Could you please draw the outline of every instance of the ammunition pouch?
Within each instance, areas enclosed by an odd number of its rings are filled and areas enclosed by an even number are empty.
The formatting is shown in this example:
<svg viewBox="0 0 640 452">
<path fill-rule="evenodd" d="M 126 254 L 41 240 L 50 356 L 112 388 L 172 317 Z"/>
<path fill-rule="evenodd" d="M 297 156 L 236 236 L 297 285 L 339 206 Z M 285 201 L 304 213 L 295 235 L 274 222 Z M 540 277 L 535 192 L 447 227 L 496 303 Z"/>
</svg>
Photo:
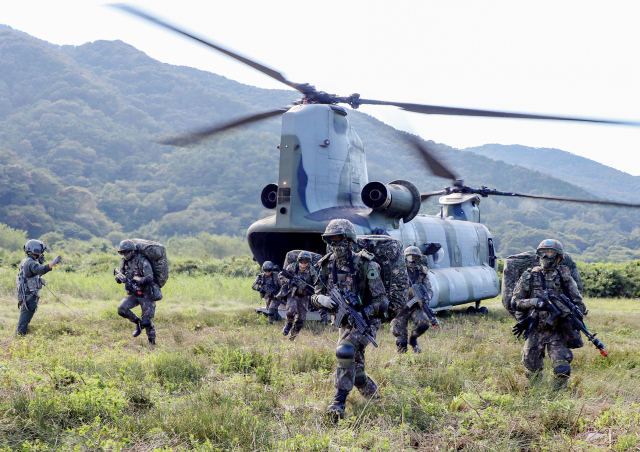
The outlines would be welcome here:
<svg viewBox="0 0 640 452">
<path fill-rule="evenodd" d="M 33 292 L 37 293 L 45 284 L 45 279 L 41 276 L 38 275 L 30 278 L 25 278 L 24 281 L 25 292 L 30 293 L 28 292 Z M 19 285 L 19 276 L 17 279 Z"/>
<path fill-rule="evenodd" d="M 162 299 L 163 295 L 160 286 L 154 282 L 149 285 L 151 299 L 154 301 L 158 301 Z"/>
<path fill-rule="evenodd" d="M 567 322 L 563 322 L 562 326 L 562 330 L 564 334 L 565 338 L 567 342 L 567 347 L 570 349 L 574 349 L 583 348 L 584 344 L 581 332 L 572 328 Z"/>
</svg>

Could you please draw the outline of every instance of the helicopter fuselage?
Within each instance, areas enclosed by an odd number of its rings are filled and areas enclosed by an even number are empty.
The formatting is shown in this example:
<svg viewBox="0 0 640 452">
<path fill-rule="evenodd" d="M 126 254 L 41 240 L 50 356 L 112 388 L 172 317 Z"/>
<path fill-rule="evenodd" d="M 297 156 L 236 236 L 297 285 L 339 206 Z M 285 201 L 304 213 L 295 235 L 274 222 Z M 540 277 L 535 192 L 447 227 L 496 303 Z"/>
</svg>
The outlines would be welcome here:
<svg viewBox="0 0 640 452">
<path fill-rule="evenodd" d="M 278 183 L 267 186 L 263 192 L 263 204 L 275 210 L 275 215 L 256 221 L 248 230 L 247 239 L 255 258 L 260 264 L 268 259 L 282 266 L 287 252 L 293 249 L 303 249 L 322 254 L 326 254 L 326 246 L 321 237 L 329 221 L 335 218 L 347 218 L 355 225 L 358 234 L 385 233 L 402 241 L 405 247 L 412 245 L 432 252 L 427 258 L 434 295 L 430 306 L 437 310 L 494 297 L 499 293 L 498 277 L 495 270 L 496 262 L 490 231 L 483 225 L 473 221 L 462 221 L 449 217 L 417 215 L 420 201 L 419 194 L 413 185 L 405 181 L 395 181 L 389 184 L 388 202 L 380 204 L 375 210 L 365 205 L 362 196 L 372 197 L 364 188 L 369 184 L 364 147 L 360 139 L 346 118 L 347 112 L 341 107 L 322 104 L 302 104 L 292 108 L 282 116 L 282 132 L 280 146 L 280 162 Z M 383 196 L 376 190 L 375 197 Z"/>
</svg>

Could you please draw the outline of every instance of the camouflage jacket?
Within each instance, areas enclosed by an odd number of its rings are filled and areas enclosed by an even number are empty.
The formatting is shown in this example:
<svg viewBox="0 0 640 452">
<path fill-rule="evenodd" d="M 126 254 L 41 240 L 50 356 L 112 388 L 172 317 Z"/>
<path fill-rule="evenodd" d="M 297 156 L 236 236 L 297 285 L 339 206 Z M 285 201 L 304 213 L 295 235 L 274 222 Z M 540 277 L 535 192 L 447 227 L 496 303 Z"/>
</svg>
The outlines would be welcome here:
<svg viewBox="0 0 640 452">
<path fill-rule="evenodd" d="M 120 265 L 120 271 L 126 275 L 127 279 L 132 279 L 136 276 L 143 278 L 138 284 L 144 294 L 148 294 L 150 291 L 150 284 L 154 281 L 153 277 L 154 275 L 152 267 L 148 260 L 140 253 L 136 253 L 132 259 L 128 260 L 122 259 Z M 133 293 L 129 293 L 129 295 L 133 295 Z"/>
<path fill-rule="evenodd" d="M 276 272 L 272 272 L 271 275 L 266 275 L 264 272 L 258 275 L 252 286 L 252 290 L 259 291 L 262 298 L 266 296 L 275 296 L 279 291 L 281 287 L 279 280 L 276 276 Z M 269 295 L 261 291 L 264 284 L 267 284 L 274 288 L 273 294 Z"/>
<path fill-rule="evenodd" d="M 310 263 L 305 271 L 301 270 L 297 262 L 286 265 L 285 269 L 289 272 L 299 277 L 303 281 L 311 285 L 314 285 L 317 273 L 314 267 Z M 300 297 L 309 295 L 302 289 L 297 286 L 293 283 L 289 284 L 289 278 L 282 273 L 280 273 L 278 277 L 281 286 L 289 285 L 292 295 L 297 293 Z"/>
<path fill-rule="evenodd" d="M 51 269 L 48 264 L 39 264 L 35 259 L 29 256 L 22 260 L 19 266 L 19 274 L 16 281 L 18 288 L 17 286 L 18 299 L 22 300 L 20 284 L 20 276 L 22 274 L 25 294 L 28 297 L 35 295 L 37 298 L 39 295 L 39 288 L 41 284 L 36 279 L 52 270 Z"/>
<path fill-rule="evenodd" d="M 374 255 L 364 250 L 357 253 L 352 253 L 352 264 L 337 265 L 333 254 L 328 255 L 318 262 L 318 271 L 330 287 L 338 287 L 342 293 L 352 293 L 360 297 L 364 306 L 374 305 L 374 312 L 378 312 L 381 306 L 388 306 L 389 302 L 381 276 L 380 266 L 372 260 Z M 325 287 L 318 281 L 315 287 L 315 294 L 312 298 L 312 303 L 319 308 L 323 308 L 317 301 L 317 295 L 327 295 Z"/>
<path fill-rule="evenodd" d="M 418 285 L 424 285 L 430 300 L 433 296 L 433 291 L 428 274 L 428 267 L 424 265 L 419 264 L 414 268 L 407 266 L 407 271 L 408 275 L 411 285 L 417 284 Z"/>
<path fill-rule="evenodd" d="M 543 283 L 541 278 L 544 278 L 546 289 L 549 293 L 564 294 L 584 313 L 586 309 L 576 283 L 572 277 L 570 269 L 563 265 L 559 265 L 546 272 L 541 266 L 537 266 L 530 270 L 525 271 L 516 284 L 512 298 L 512 307 L 517 311 L 526 312 L 538 319 L 538 328 L 546 328 L 545 321 L 549 313 L 545 310 L 538 310 L 534 308 L 539 299 L 543 298 Z"/>
</svg>

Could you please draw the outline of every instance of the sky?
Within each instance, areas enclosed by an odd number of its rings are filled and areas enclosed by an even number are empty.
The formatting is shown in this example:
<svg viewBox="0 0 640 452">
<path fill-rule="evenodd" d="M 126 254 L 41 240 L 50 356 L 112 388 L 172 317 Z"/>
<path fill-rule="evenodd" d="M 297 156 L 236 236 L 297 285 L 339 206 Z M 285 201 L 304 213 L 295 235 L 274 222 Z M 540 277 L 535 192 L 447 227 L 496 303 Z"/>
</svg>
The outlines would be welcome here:
<svg viewBox="0 0 640 452">
<path fill-rule="evenodd" d="M 318 89 L 343 96 L 356 92 L 369 99 L 542 114 L 640 121 L 640 1 L 482 1 L 451 0 L 447 1 L 313 0 L 238 0 L 222 2 L 209 0 L 133 0 L 129 4 L 277 70 L 294 82 L 310 83 Z M 253 86 L 281 89 L 287 87 L 256 71 L 198 44 L 94 0 L 0 0 L 0 22 L 52 43 L 78 45 L 97 40 L 122 40 L 160 61 L 210 71 Z M 640 177 L 640 127 L 632 127 L 523 120 L 406 114 L 393 107 L 365 106 L 360 109 L 396 127 L 416 133 L 425 138 L 461 149 L 491 143 L 510 144 L 561 149 L 599 162 Z M 292 91 L 292 100 L 300 97 Z"/>
</svg>

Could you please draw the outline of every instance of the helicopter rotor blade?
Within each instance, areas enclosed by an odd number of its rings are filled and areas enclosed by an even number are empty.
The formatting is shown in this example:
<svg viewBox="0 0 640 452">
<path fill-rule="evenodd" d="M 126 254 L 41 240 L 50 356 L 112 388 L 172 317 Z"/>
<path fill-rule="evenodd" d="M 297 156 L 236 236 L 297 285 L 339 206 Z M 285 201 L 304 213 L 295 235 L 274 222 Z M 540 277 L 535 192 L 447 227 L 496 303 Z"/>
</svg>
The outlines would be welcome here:
<svg viewBox="0 0 640 452">
<path fill-rule="evenodd" d="M 421 198 L 421 202 L 425 202 L 429 198 L 433 196 L 447 194 L 447 191 L 445 190 L 440 190 L 438 191 L 420 194 Z"/>
<path fill-rule="evenodd" d="M 314 88 L 307 84 L 297 84 L 286 79 L 280 72 L 258 63 L 250 59 L 235 53 L 227 49 L 174 26 L 155 17 L 141 11 L 127 4 L 119 3 L 108 5 L 132 14 L 190 38 L 218 51 L 257 70 L 270 77 L 299 91 L 303 94 L 307 94 L 311 92 L 315 92 Z"/>
<path fill-rule="evenodd" d="M 408 142 L 409 141 L 416 150 L 423 160 L 423 162 L 430 170 L 434 175 L 440 177 L 455 181 L 457 180 L 457 176 L 445 166 L 442 162 L 438 160 L 425 144 L 423 140 L 416 136 L 408 134 L 402 134 Z"/>
<path fill-rule="evenodd" d="M 154 141 L 159 144 L 183 147 L 197 143 L 215 134 L 232 128 L 277 116 L 286 113 L 292 106 L 288 106 L 273 110 L 256 114 L 226 123 L 208 127 L 189 133 L 162 138 Z"/>
<path fill-rule="evenodd" d="M 463 192 L 477 193 L 484 197 L 489 196 L 494 196 L 517 197 L 538 199 L 568 202 L 616 206 L 625 207 L 640 208 L 640 204 L 616 202 L 615 201 L 595 200 L 572 198 L 539 195 L 527 194 L 523 194 L 503 192 L 483 187 L 482 189 L 476 189 L 464 190 Z"/>
<path fill-rule="evenodd" d="M 424 114 L 448 115 L 457 116 L 474 116 L 504 118 L 550 120 L 585 122 L 632 126 L 640 126 L 640 122 L 607 120 L 602 119 L 573 117 L 542 115 L 510 112 L 449 107 L 407 103 L 381 101 L 364 99 L 356 99 L 355 105 L 365 104 L 376 105 L 389 105 L 399 107 L 407 111 Z"/>
</svg>

